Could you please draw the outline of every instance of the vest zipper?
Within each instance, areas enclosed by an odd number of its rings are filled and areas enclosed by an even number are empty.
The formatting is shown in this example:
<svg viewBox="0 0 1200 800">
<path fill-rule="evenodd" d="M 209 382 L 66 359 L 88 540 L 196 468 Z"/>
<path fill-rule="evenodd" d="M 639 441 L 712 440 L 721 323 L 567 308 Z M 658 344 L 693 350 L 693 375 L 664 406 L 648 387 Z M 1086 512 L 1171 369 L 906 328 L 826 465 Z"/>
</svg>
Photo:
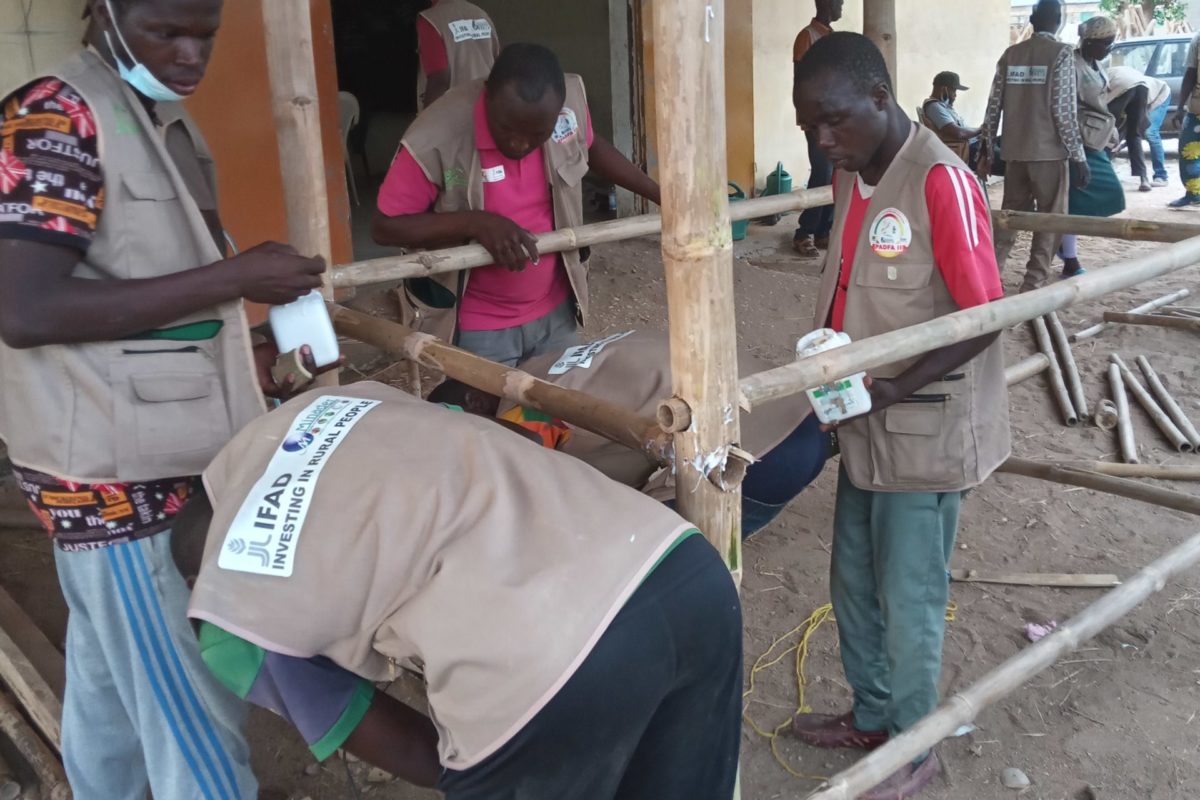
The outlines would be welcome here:
<svg viewBox="0 0 1200 800">
<path fill-rule="evenodd" d="M 171 348 L 147 350 L 138 350 L 122 349 L 123 354 L 130 355 L 155 354 L 174 353 L 197 353 L 202 351 L 198 346 L 186 346 L 181 348 Z"/>
<path fill-rule="evenodd" d="M 950 398 L 950 394 L 914 394 L 898 402 L 900 403 L 912 403 L 916 404 L 927 403 L 944 403 Z"/>
</svg>

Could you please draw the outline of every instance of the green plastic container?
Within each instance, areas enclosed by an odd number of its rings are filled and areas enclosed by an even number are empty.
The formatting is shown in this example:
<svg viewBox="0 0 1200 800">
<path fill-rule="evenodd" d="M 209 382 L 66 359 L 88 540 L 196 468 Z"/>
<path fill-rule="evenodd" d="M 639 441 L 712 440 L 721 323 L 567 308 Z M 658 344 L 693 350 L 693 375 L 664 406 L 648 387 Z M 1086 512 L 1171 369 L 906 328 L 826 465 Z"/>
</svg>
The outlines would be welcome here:
<svg viewBox="0 0 1200 800">
<path fill-rule="evenodd" d="M 792 177 L 784 168 L 782 162 L 779 162 L 776 169 L 768 176 L 764 193 L 764 195 L 777 195 L 791 192 L 793 187 Z"/>
<path fill-rule="evenodd" d="M 740 241 L 745 239 L 747 235 L 749 220 L 741 220 L 731 222 L 732 236 L 732 241 Z M 730 203 L 746 199 L 745 193 L 738 184 L 729 181 L 728 186 L 728 198 Z"/>
</svg>

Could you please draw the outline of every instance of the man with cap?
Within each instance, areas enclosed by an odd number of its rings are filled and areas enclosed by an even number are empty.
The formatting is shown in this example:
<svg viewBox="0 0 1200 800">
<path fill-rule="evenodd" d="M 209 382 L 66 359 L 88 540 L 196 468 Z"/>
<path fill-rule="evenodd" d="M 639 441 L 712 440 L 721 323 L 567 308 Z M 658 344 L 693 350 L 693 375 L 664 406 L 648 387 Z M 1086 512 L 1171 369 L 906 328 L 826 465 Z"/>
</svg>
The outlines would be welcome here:
<svg viewBox="0 0 1200 800">
<path fill-rule="evenodd" d="M 1062 24 L 1063 8 L 1059 0 L 1040 0 L 1031 15 L 1034 36 L 1007 49 L 999 60 L 991 90 L 982 135 L 982 152 L 976 172 L 985 181 L 990 172 L 992 147 L 997 138 L 1002 115 L 1004 121 L 1001 154 L 1006 164 L 1002 209 L 1062 214 L 1067 213 L 1071 171 L 1078 186 L 1083 188 L 1091 178 L 1077 114 L 1077 84 L 1073 47 L 1056 39 Z M 1059 236 L 1051 232 L 1034 233 L 1021 292 L 1039 288 L 1047 281 Z M 1002 271 L 1015 240 L 1015 233 L 998 228 L 995 235 L 997 260 Z"/>
<path fill-rule="evenodd" d="M 937 134 L 942 141 L 965 163 L 975 169 L 979 155 L 979 138 L 982 129 L 967 127 L 965 122 L 954 108 L 958 92 L 969 89 L 962 84 L 959 75 L 951 71 L 942 71 L 934 78 L 932 95 L 922 105 L 922 122 Z"/>
</svg>

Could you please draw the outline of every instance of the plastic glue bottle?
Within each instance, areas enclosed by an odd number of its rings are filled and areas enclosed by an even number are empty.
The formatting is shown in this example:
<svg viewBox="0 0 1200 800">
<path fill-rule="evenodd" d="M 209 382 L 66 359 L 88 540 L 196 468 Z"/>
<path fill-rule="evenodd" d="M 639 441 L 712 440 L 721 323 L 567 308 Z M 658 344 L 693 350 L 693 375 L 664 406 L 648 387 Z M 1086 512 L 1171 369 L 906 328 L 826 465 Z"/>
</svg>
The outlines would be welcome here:
<svg viewBox="0 0 1200 800">
<path fill-rule="evenodd" d="M 335 363 L 340 357 L 337 336 L 327 310 L 324 299 L 319 291 L 314 290 L 289 304 L 272 306 L 269 311 L 269 322 L 280 354 L 298 351 L 304 344 L 310 346 L 316 367 L 323 367 Z"/>
<path fill-rule="evenodd" d="M 861 372 L 806 391 L 818 420 L 825 424 L 838 422 L 868 413 L 872 406 L 871 397 L 864 381 L 866 372 Z M 848 334 L 825 328 L 811 332 L 800 339 L 796 346 L 796 355 L 798 360 L 852 343 Z"/>
</svg>

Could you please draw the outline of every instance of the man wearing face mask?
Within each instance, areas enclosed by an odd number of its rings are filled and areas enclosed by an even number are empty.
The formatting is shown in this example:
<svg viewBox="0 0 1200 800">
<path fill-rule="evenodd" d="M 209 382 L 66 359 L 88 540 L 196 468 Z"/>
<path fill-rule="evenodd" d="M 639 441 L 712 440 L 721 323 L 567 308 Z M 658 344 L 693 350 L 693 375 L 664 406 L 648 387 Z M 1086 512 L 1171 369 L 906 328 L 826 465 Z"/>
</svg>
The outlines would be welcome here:
<svg viewBox="0 0 1200 800">
<path fill-rule="evenodd" d="M 452 89 L 421 114 L 406 133 L 378 196 L 373 236 L 377 243 L 408 248 L 443 248 L 477 241 L 496 259 L 494 265 L 407 281 L 400 293 L 403 321 L 494 361 L 512 365 L 525 358 L 577 344 L 577 330 L 588 309 L 587 274 L 578 250 L 540 256 L 534 234 L 575 227 L 583 223 L 582 180 L 590 169 L 600 177 L 658 204 L 660 188 L 607 141 L 593 133 L 583 82 L 577 75 L 564 75 L 556 55 L 537 44 L 513 44 L 503 49 L 487 81 L 474 81 Z"/>
<path fill-rule="evenodd" d="M 179 103 L 202 80 L 221 17 L 222 0 L 90 0 L 86 48 L 28 84 L 0 93 L 0 422 L 19 485 L 55 543 L 56 568 L 69 611 L 62 753 L 68 777 L 78 800 L 134 800 L 148 793 L 164 798 L 245 798 L 257 793 L 241 728 L 241 704 L 206 673 L 185 616 L 188 591 L 170 559 L 170 533 L 176 511 L 199 486 L 198 475 L 233 433 L 265 410 L 262 390 L 280 391 L 268 375 L 274 347 L 252 348 L 241 300 L 285 304 L 319 285 L 324 263 L 275 242 L 229 258 L 217 209 L 213 166 L 203 139 Z"/>
<path fill-rule="evenodd" d="M 938 134 L 939 138 L 945 144 L 965 163 L 974 170 L 979 156 L 979 139 L 981 128 L 968 128 L 963 119 L 953 107 L 959 91 L 965 91 L 969 88 L 962 85 L 958 74 L 947 70 L 935 76 L 931 95 L 922 106 L 922 120 L 925 125 Z"/>
</svg>

